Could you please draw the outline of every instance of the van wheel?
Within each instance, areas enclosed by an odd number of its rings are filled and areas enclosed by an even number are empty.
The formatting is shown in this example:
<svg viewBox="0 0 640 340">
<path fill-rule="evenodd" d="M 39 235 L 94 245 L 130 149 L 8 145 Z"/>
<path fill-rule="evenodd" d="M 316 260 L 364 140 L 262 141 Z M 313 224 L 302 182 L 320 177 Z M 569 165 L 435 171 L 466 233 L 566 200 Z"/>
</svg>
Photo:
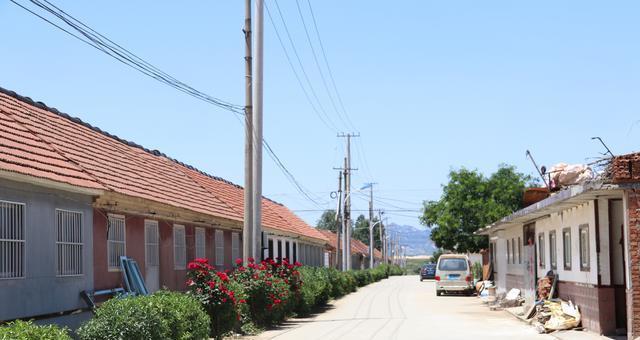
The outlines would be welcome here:
<svg viewBox="0 0 640 340">
<path fill-rule="evenodd" d="M 424 281 L 422 280 L 424 279 L 420 278 L 420 282 Z"/>
<path fill-rule="evenodd" d="M 436 296 L 441 296 L 442 295 L 442 291 L 440 290 L 436 290 Z"/>
</svg>

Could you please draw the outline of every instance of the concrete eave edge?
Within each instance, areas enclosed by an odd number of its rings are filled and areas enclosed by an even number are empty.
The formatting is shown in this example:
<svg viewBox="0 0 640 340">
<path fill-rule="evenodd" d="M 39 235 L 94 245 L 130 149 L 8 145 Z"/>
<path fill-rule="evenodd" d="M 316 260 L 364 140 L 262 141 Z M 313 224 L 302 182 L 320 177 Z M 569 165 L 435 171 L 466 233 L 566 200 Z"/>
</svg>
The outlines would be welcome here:
<svg viewBox="0 0 640 340">
<path fill-rule="evenodd" d="M 640 186 L 640 183 L 624 184 L 613 184 L 602 181 L 593 181 L 571 186 L 566 188 L 545 199 L 517 211 L 489 225 L 474 232 L 475 235 L 488 235 L 492 232 L 501 227 L 506 228 L 510 224 L 521 223 L 525 220 L 532 220 L 551 213 L 552 207 L 558 207 L 563 203 L 567 204 L 574 200 L 576 200 L 575 204 L 581 204 L 576 199 L 580 197 L 594 192 L 616 190 Z M 589 197 L 590 200 L 596 197 Z"/>
<path fill-rule="evenodd" d="M 104 190 L 100 189 L 77 186 L 44 178 L 23 174 L 11 171 L 0 169 L 0 178 L 22 183 L 26 183 L 47 188 L 91 196 L 99 196 L 103 194 Z"/>
</svg>

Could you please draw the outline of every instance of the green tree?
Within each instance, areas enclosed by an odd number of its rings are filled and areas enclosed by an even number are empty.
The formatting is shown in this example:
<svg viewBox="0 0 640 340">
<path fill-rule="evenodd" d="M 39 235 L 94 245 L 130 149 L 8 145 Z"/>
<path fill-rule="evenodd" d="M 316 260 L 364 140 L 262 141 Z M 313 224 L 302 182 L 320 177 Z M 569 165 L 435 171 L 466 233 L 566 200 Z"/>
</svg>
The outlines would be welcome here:
<svg viewBox="0 0 640 340">
<path fill-rule="evenodd" d="M 365 218 L 364 214 L 360 214 L 356 220 L 352 232 L 352 237 L 359 240 L 368 246 L 369 244 L 369 220 Z M 375 216 L 373 220 L 374 226 L 373 230 L 374 246 L 375 248 L 380 249 L 382 244 L 379 233 L 380 223 L 377 223 L 379 219 Z"/>
<path fill-rule="evenodd" d="M 487 238 L 473 234 L 478 229 L 498 220 L 521 207 L 523 192 L 526 186 L 533 184 L 531 176 L 517 172 L 514 166 L 502 164 L 497 171 L 487 178 L 476 170 L 462 169 L 449 171 L 449 182 L 443 186 L 443 193 L 439 201 L 424 201 L 423 214 L 420 219 L 422 224 L 432 227 L 431 238 L 439 248 L 460 252 L 476 252 L 487 247 Z"/>
<path fill-rule="evenodd" d="M 327 209 L 329 210 L 325 210 L 319 219 L 316 225 L 318 229 L 328 230 L 334 232 L 334 233 L 337 231 L 339 224 L 336 220 L 336 211 L 332 209 Z"/>
</svg>

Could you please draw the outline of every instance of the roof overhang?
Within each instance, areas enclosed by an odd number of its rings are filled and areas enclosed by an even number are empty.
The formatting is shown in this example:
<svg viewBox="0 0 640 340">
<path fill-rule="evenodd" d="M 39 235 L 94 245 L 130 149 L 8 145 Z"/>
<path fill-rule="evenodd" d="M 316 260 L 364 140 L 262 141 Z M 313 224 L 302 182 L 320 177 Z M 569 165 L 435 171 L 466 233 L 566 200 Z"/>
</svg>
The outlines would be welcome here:
<svg viewBox="0 0 640 340">
<path fill-rule="evenodd" d="M 632 187 L 638 186 L 638 183 L 632 184 L 612 184 L 599 181 L 595 181 L 569 187 L 543 200 L 515 212 L 475 232 L 476 235 L 489 235 L 501 230 L 504 230 L 517 225 L 532 222 L 538 219 L 543 218 L 551 214 L 575 207 L 598 198 L 621 198 L 624 189 Z"/>
<path fill-rule="evenodd" d="M 0 178 L 22 183 L 26 183 L 51 189 L 64 191 L 79 194 L 91 196 L 99 196 L 105 191 L 101 189 L 82 187 L 44 178 L 27 175 L 11 171 L 0 169 Z"/>
</svg>

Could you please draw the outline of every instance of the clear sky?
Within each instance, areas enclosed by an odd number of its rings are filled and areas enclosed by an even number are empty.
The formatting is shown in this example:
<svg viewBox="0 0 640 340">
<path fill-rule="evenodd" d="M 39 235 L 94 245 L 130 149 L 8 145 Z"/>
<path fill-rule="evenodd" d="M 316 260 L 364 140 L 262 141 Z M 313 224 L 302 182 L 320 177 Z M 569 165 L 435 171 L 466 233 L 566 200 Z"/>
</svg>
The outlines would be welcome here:
<svg viewBox="0 0 640 340">
<path fill-rule="evenodd" d="M 350 120 L 362 137 L 353 141 L 354 189 L 375 180 L 379 207 L 389 210 L 419 209 L 422 200 L 437 199 L 450 169 L 463 166 L 490 173 L 501 163 L 515 164 L 522 172 L 534 173 L 524 151 L 530 148 L 539 164 L 553 165 L 558 162 L 581 163 L 599 155 L 603 148 L 589 137 L 601 136 L 615 153 L 639 151 L 640 127 L 640 2 L 632 1 L 373 1 L 311 0 L 331 69 Z M 243 129 L 232 114 L 196 100 L 144 76 L 68 36 L 7 1 L 0 2 L 0 86 L 44 102 L 121 137 L 158 150 L 207 172 L 243 184 Z M 200 90 L 234 103 L 244 104 L 244 82 L 243 1 L 50 1 L 169 73 Z M 302 198 L 265 153 L 264 194 L 289 206 L 313 225 L 321 212 L 305 211 L 335 206 L 328 194 L 337 187 L 337 173 L 331 168 L 341 165 L 345 141 L 336 137 L 336 131 L 350 131 L 334 111 L 313 58 L 294 0 L 279 0 L 281 10 L 306 71 L 324 109 L 339 128 L 328 129 L 313 112 L 291 70 L 269 20 L 265 16 L 265 137 L 298 181 L 322 201 L 320 208 Z M 417 212 L 388 212 L 393 222 L 418 225 Z M 320 52 L 305 0 L 299 0 L 316 52 Z M 266 0 L 284 40 L 288 44 L 274 1 Z M 354 194 L 354 210 L 367 209 L 367 202 L 358 194 Z"/>
</svg>

